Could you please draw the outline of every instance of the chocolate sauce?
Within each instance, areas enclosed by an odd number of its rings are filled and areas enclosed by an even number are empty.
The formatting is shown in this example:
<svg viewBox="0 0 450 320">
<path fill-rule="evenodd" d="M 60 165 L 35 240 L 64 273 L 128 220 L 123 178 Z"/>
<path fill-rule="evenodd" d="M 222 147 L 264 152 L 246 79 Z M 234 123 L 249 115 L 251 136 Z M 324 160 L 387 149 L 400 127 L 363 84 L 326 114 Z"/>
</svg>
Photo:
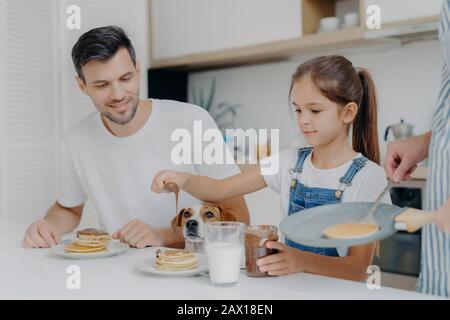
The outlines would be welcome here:
<svg viewBox="0 0 450 320">
<path fill-rule="evenodd" d="M 178 214 L 179 193 L 180 190 L 178 185 L 174 182 L 166 182 L 168 183 L 164 184 L 164 188 L 170 192 L 172 192 L 175 194 L 176 206 L 176 214 Z"/>
</svg>

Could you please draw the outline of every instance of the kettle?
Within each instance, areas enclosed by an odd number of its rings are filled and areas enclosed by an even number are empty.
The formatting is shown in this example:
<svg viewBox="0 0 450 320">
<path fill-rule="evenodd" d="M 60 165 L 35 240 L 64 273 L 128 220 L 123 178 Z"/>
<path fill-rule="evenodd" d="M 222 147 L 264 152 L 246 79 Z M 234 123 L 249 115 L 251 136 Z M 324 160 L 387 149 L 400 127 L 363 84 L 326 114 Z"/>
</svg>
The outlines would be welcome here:
<svg viewBox="0 0 450 320">
<path fill-rule="evenodd" d="M 385 133 L 384 140 L 387 141 L 389 132 L 389 130 L 393 130 L 394 138 L 396 139 L 400 139 L 407 138 L 411 136 L 412 136 L 413 127 L 415 127 L 412 125 L 407 123 L 406 124 L 402 118 L 400 122 L 400 123 L 395 124 L 387 127 Z"/>
</svg>

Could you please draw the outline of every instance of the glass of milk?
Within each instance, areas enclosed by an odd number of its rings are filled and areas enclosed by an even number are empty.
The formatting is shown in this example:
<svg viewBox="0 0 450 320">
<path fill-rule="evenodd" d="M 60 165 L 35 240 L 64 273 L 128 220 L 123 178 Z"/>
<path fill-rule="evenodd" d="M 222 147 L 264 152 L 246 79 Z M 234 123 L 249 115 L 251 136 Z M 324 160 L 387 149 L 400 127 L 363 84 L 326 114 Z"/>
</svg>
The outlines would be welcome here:
<svg viewBox="0 0 450 320">
<path fill-rule="evenodd" d="M 211 222 L 206 224 L 205 243 L 205 249 L 207 257 L 209 269 L 209 275 L 211 283 L 216 286 L 233 286 L 237 284 L 239 278 L 241 262 L 244 250 L 244 234 L 245 224 L 238 222 L 226 222 Z"/>
</svg>

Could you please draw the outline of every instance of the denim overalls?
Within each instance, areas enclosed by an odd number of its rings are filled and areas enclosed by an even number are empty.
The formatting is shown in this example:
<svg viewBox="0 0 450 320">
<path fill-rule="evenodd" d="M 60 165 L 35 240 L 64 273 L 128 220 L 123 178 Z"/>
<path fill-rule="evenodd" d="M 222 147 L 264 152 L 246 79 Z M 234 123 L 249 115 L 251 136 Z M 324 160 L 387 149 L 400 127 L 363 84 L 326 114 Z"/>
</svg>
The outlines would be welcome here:
<svg viewBox="0 0 450 320">
<path fill-rule="evenodd" d="M 343 177 L 339 179 L 340 185 L 338 190 L 321 188 L 307 187 L 301 183 L 298 179 L 303 168 L 304 161 L 311 152 L 313 148 L 302 148 L 298 150 L 297 162 L 295 168 L 290 170 L 292 178 L 291 183 L 289 201 L 289 208 L 288 215 L 295 214 L 301 214 L 300 210 L 311 208 L 322 205 L 338 203 L 342 201 L 343 193 L 346 187 L 350 185 L 356 173 L 364 167 L 368 159 L 364 157 L 359 157 L 353 160 L 352 164 Z M 286 244 L 292 247 L 305 251 L 307 251 L 326 256 L 331 256 L 338 257 L 339 255 L 335 248 L 323 248 L 304 246 L 287 239 L 286 240 Z"/>
</svg>

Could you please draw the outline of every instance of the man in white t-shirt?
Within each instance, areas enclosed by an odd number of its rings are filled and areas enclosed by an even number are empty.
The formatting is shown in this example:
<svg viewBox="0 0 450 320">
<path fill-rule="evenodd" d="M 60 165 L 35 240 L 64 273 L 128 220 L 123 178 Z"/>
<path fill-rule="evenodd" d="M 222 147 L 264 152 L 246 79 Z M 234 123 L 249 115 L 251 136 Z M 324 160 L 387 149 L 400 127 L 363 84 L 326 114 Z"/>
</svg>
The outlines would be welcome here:
<svg viewBox="0 0 450 320">
<path fill-rule="evenodd" d="M 216 124 L 204 109 L 186 103 L 164 100 L 139 100 L 139 87 L 140 65 L 136 61 L 133 46 L 123 30 L 117 27 L 110 26 L 91 30 L 81 36 L 73 48 L 72 57 L 77 73 L 76 79 L 80 89 L 89 96 L 97 110 L 72 127 L 64 138 L 61 153 L 61 168 L 57 199 L 44 218 L 32 223 L 24 235 L 23 247 L 47 247 L 60 243 L 60 235 L 74 230 L 80 222 L 84 204 L 89 199 L 99 216 L 100 227 L 111 233 L 116 238 L 134 247 L 141 248 L 152 245 L 179 246 L 184 242 L 181 236 L 171 230 L 170 221 L 176 214 L 174 194 L 156 194 L 150 191 L 150 185 L 153 177 L 158 171 L 168 168 L 204 175 L 220 179 L 239 173 L 236 165 L 204 164 L 200 163 L 175 165 L 171 157 L 173 147 L 178 143 L 171 140 L 172 131 L 181 128 L 187 129 L 194 137 L 194 121 L 201 121 L 202 129 L 217 129 Z M 234 214 L 239 221 L 249 224 L 249 214 L 244 198 L 238 197 L 218 204 L 225 210 Z M 199 201 L 184 193 L 180 193 L 179 208 L 184 207 Z"/>
</svg>

